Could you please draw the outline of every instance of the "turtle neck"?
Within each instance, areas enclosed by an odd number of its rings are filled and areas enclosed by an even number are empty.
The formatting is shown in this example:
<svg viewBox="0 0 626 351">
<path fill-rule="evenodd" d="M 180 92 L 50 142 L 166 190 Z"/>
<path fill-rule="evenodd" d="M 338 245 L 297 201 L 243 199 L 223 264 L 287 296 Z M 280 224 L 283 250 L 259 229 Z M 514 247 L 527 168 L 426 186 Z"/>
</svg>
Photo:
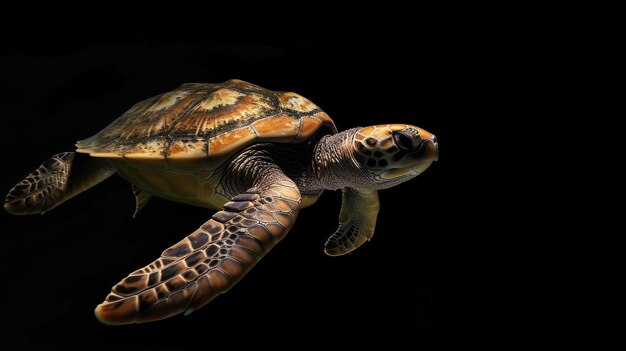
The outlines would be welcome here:
<svg viewBox="0 0 626 351">
<path fill-rule="evenodd" d="M 369 174 L 361 168 L 360 164 L 356 161 L 353 154 L 352 141 L 355 134 L 359 128 L 354 128 L 332 135 L 328 135 L 321 138 L 314 148 L 311 163 L 311 169 L 312 173 L 307 181 L 311 184 L 303 184 L 307 188 L 312 187 L 321 190 L 335 190 L 347 187 L 364 186 L 369 178 Z"/>
</svg>

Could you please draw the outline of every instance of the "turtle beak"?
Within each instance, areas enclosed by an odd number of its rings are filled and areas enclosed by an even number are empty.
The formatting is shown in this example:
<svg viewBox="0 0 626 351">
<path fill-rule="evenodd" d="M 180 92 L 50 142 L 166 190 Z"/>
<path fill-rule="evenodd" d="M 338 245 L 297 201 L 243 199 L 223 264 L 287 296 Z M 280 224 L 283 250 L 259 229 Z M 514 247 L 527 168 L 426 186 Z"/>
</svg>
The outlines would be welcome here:
<svg viewBox="0 0 626 351">
<path fill-rule="evenodd" d="M 423 173 L 434 161 L 438 161 L 439 153 L 439 148 L 436 136 L 435 138 L 433 135 L 431 138 L 425 139 L 422 148 L 421 155 L 420 159 L 417 164 L 411 167 L 412 172 L 417 175 Z"/>
</svg>

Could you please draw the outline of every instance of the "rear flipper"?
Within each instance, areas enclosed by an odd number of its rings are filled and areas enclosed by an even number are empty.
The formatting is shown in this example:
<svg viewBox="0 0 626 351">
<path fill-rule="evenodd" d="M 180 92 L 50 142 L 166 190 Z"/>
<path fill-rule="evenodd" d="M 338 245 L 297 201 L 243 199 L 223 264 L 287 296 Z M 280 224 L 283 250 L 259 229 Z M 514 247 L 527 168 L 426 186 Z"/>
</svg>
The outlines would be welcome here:
<svg viewBox="0 0 626 351">
<path fill-rule="evenodd" d="M 65 152 L 54 155 L 9 191 L 5 201 L 4 208 L 10 213 L 18 215 L 43 213 L 52 209 L 69 199 L 99 183 L 113 174 L 116 170 L 104 160 L 73 152 Z"/>
</svg>

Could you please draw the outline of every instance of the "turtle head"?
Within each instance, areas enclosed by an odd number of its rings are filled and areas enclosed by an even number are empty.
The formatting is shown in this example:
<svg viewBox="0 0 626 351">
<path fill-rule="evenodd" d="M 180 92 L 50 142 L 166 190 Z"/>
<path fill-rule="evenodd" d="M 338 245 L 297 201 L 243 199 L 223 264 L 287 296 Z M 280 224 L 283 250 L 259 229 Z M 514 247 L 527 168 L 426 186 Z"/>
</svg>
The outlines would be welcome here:
<svg viewBox="0 0 626 351">
<path fill-rule="evenodd" d="M 354 159 L 360 164 L 360 168 L 366 170 L 373 178 L 375 183 L 373 188 L 380 189 L 389 188 L 412 178 L 424 172 L 432 163 L 438 159 L 438 147 L 437 138 L 430 132 L 415 126 L 403 124 L 388 124 L 371 126 L 358 129 L 354 135 L 352 144 Z"/>
</svg>

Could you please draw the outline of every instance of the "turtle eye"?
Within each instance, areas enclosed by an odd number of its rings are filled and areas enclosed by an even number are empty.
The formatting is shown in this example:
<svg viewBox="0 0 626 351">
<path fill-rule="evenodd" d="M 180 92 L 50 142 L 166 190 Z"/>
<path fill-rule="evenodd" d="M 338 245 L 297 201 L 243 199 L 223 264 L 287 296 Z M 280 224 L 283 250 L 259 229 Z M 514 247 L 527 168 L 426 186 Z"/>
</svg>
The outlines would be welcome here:
<svg viewBox="0 0 626 351">
<path fill-rule="evenodd" d="M 413 144 L 411 138 L 405 134 L 401 131 L 393 134 L 394 141 L 399 148 L 408 151 L 413 150 Z"/>
</svg>

